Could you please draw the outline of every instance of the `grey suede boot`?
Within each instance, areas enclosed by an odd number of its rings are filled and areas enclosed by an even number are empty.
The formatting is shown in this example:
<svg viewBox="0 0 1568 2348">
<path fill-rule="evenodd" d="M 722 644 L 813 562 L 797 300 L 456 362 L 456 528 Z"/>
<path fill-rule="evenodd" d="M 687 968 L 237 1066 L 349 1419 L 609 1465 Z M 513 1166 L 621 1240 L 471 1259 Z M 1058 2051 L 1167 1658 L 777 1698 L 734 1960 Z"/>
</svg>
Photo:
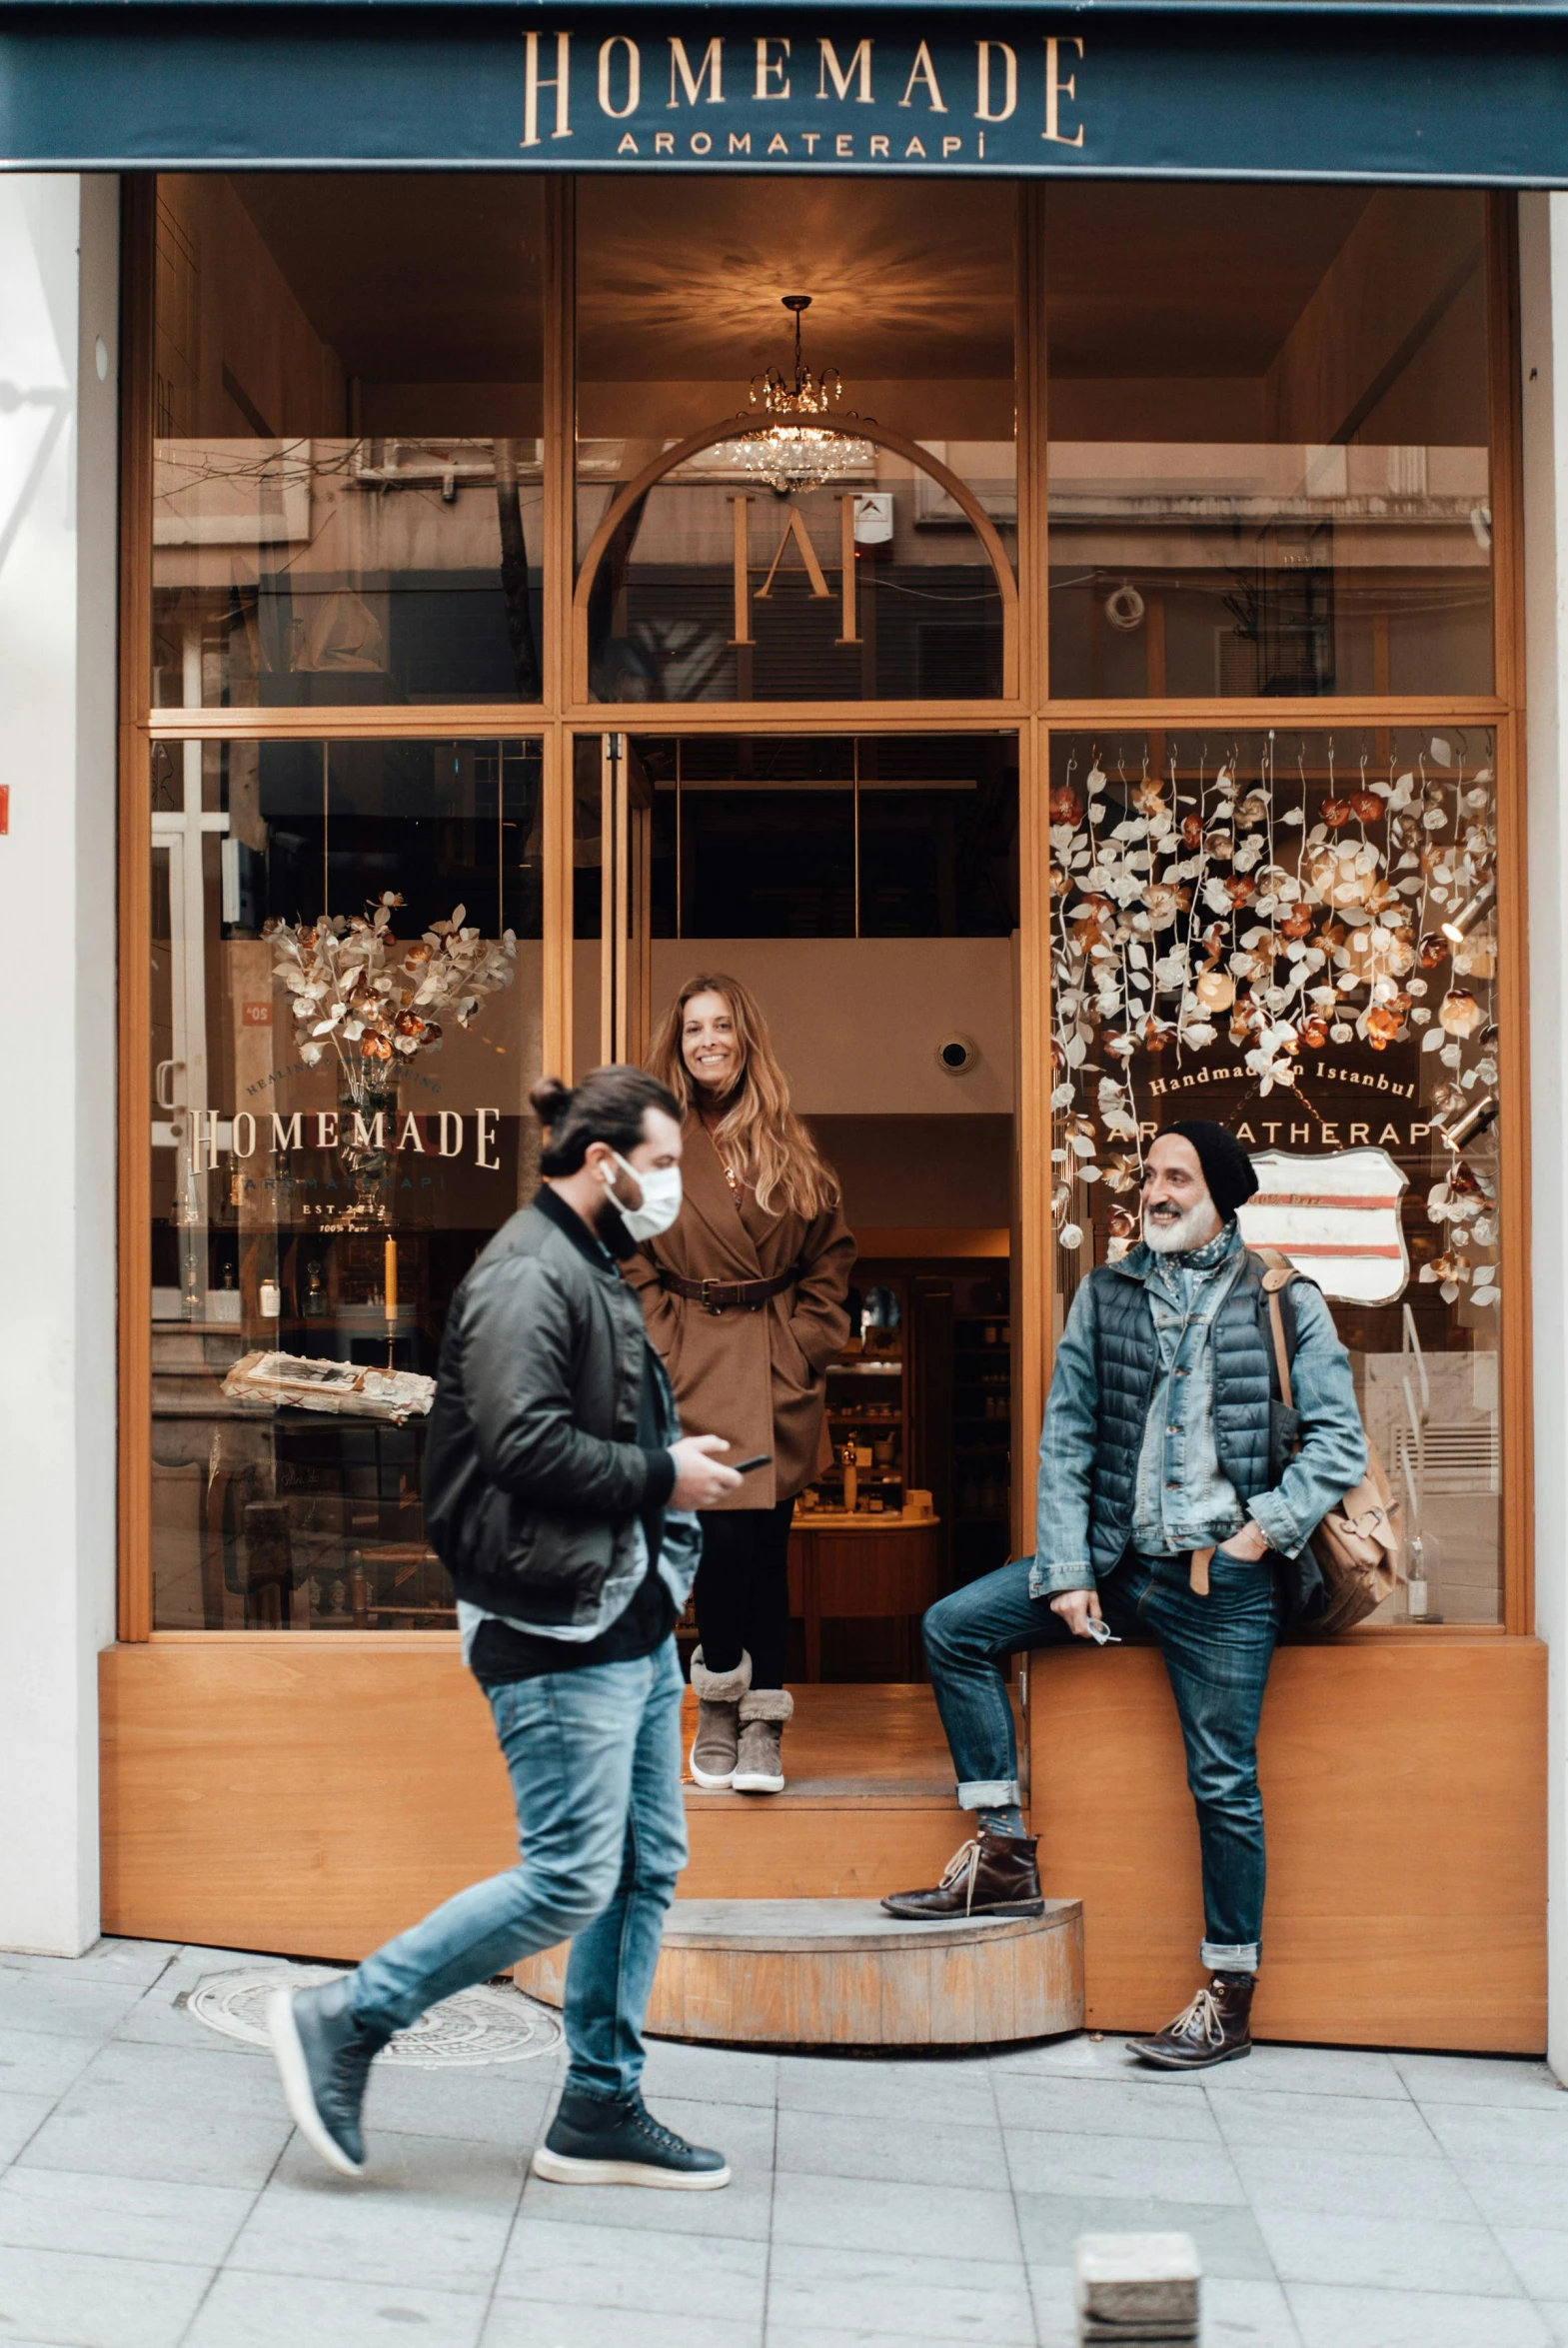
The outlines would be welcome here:
<svg viewBox="0 0 1568 2348">
<path fill-rule="evenodd" d="M 696 1784 L 707 1789 L 722 1789 L 731 1786 L 737 1762 L 740 1705 L 751 1686 L 751 1656 L 743 1650 L 740 1664 L 732 1671 L 718 1674 L 707 1669 L 701 1646 L 693 1654 L 690 1682 L 699 1699 L 699 1717 L 690 1758 L 691 1773 Z"/>
<path fill-rule="evenodd" d="M 784 1790 L 785 1781 L 781 1758 L 781 1741 L 784 1726 L 792 1715 L 792 1696 L 784 1689 L 753 1690 L 742 1698 L 739 1710 L 741 1729 L 739 1752 L 732 1781 L 736 1791 L 772 1793 Z"/>
</svg>

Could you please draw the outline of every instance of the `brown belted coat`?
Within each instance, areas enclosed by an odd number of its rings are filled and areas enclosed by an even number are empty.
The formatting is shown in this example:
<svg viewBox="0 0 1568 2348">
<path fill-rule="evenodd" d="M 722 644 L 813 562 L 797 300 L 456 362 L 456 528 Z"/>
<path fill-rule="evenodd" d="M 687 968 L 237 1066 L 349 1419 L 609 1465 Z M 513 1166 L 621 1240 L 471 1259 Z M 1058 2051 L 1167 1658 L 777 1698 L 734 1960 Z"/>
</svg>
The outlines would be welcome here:
<svg viewBox="0 0 1568 2348">
<path fill-rule="evenodd" d="M 856 1246 L 837 1206 L 808 1220 L 788 1210 L 764 1213 L 749 1188 L 737 1196 L 728 1185 L 715 1142 L 699 1120 L 689 1117 L 684 1128 L 683 1209 L 671 1230 L 649 1243 L 622 1268 L 640 1295 L 651 1337 L 673 1379 L 684 1432 L 721 1434 L 731 1443 L 730 1463 L 769 1450 L 774 1466 L 748 1474 L 726 1508 L 761 1510 L 795 1494 L 829 1462 L 824 1426 L 825 1369 L 849 1334 L 845 1299 Z M 661 1267 L 688 1278 L 730 1282 L 771 1277 L 801 1263 L 801 1279 L 757 1307 L 731 1306 L 714 1313 L 695 1300 L 678 1297 L 658 1284 Z"/>
</svg>

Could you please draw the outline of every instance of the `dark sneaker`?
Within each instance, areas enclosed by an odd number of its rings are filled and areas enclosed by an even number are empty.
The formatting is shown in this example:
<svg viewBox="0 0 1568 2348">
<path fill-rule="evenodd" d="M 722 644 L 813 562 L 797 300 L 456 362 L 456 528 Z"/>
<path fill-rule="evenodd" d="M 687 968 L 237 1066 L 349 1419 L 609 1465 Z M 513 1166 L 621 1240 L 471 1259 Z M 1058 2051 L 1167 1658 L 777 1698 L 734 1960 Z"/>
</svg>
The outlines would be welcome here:
<svg viewBox="0 0 1568 2348">
<path fill-rule="evenodd" d="M 391 2034 L 369 2029 L 356 2019 L 349 2004 L 347 1977 L 296 1992 L 278 1991 L 268 2003 L 268 2023 L 272 2049 L 292 2117 L 307 2141 L 323 2160 L 342 2174 L 359 2175 L 366 2165 L 360 2118 L 370 2065 Z"/>
<path fill-rule="evenodd" d="M 889 1895 L 880 1902 L 886 1912 L 906 1920 L 960 1920 L 968 1917 L 1017 1918 L 1041 1916 L 1044 1908 L 1036 1866 L 1037 1838 L 998 1834 L 982 1826 L 974 1839 L 959 1847 L 935 1888 Z"/>
<path fill-rule="evenodd" d="M 1197 2070 L 1247 2056 L 1251 2051 L 1249 2020 L 1255 1976 L 1236 1972 L 1215 1973 L 1182 2013 L 1156 2035 L 1129 2040 L 1129 2051 L 1149 2066 L 1171 2070 Z"/>
<path fill-rule="evenodd" d="M 544 2143 L 533 2155 L 532 2172 L 549 2181 L 568 2184 L 621 2185 L 696 2191 L 717 2189 L 731 2182 L 731 2169 L 720 2151 L 694 2146 L 653 2118 L 638 2096 L 622 2103 L 566 2092 Z"/>
</svg>

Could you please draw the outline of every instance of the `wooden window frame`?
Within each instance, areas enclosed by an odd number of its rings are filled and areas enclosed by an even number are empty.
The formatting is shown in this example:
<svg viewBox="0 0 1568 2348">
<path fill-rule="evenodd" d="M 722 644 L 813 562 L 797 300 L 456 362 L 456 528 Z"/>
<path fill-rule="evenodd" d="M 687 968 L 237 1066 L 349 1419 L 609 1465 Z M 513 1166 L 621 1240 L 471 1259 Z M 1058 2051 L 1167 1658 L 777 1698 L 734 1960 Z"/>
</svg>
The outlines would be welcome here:
<svg viewBox="0 0 1568 2348">
<path fill-rule="evenodd" d="M 1051 732 L 1223 724 L 1226 730 L 1427 724 L 1488 727 L 1496 734 L 1501 1132 L 1503 1620 L 1497 1625 L 1389 1625 L 1350 1634 L 1355 1640 L 1532 1635 L 1534 1617 L 1529 1222 L 1529 1088 L 1523 744 L 1523 620 L 1516 202 L 1506 191 L 1487 195 L 1495 692 L 1488 695 L 1066 701 L 1049 700 L 1044 185 L 1016 183 L 1017 573 L 1006 696 L 986 701 L 669 704 L 658 715 L 687 734 L 884 735 L 1008 732 L 1019 744 L 1019 1097 L 1014 1120 L 1019 1224 L 1015 1424 L 1020 1471 L 1033 1457 L 1049 1375 L 1054 1252 L 1049 1233 L 1050 1066 L 1047 791 Z M 575 645 L 575 181 L 551 174 L 545 189 L 543 673 L 542 702 L 268 710 L 151 708 L 153 311 L 157 177 L 128 174 L 123 183 L 119 934 L 119 1638 L 232 1641 L 234 1631 L 153 1631 L 151 1619 L 151 1201 L 145 1064 L 150 1013 L 150 759 L 156 741 L 541 738 L 543 746 L 545 867 L 542 1038 L 546 1065 L 570 1067 L 572 1050 L 572 759 L 580 735 L 648 730 L 651 705 L 589 702 Z M 1032 1521 L 1032 1476 L 1021 1470 L 1014 1480 L 1014 1535 L 1026 1548 Z M 453 1633 L 363 1633 L 379 1646 L 449 1641 Z"/>
</svg>

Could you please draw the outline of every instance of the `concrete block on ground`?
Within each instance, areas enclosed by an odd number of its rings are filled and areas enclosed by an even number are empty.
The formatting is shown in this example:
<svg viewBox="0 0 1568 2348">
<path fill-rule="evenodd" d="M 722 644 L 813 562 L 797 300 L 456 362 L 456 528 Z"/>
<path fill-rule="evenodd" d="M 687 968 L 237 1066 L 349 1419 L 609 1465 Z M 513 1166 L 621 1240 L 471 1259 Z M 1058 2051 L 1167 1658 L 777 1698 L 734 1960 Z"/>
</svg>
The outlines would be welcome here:
<svg viewBox="0 0 1568 2348">
<path fill-rule="evenodd" d="M 1075 2260 L 1080 2341 L 1128 2344 L 1197 2342 L 1201 2265 L 1192 2236 L 1177 2232 L 1084 2235 L 1077 2240 Z"/>
</svg>

